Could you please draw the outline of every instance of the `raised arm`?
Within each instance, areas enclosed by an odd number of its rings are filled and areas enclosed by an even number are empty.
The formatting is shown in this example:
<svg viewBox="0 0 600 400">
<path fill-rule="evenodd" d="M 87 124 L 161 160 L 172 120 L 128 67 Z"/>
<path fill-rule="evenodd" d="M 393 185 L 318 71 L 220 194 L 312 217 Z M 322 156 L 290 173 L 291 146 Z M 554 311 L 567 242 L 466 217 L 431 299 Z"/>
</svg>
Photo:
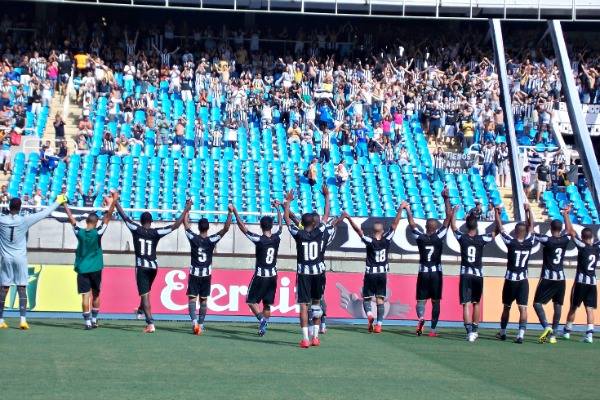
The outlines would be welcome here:
<svg viewBox="0 0 600 400">
<path fill-rule="evenodd" d="M 193 200 L 189 199 L 186 201 L 186 205 L 181 216 L 175 222 L 172 226 L 172 230 L 177 230 L 179 227 L 183 222 L 190 210 L 192 205 L 192 201 Z"/>
<path fill-rule="evenodd" d="M 453 216 L 452 208 L 450 202 L 449 196 L 447 187 L 442 192 L 441 194 L 444 200 L 446 216 L 445 220 L 443 222 L 443 227 L 448 228 L 450 224 L 450 222 Z"/>
<path fill-rule="evenodd" d="M 502 221 L 500 215 L 500 209 L 501 208 L 497 207 L 495 209 L 495 229 L 497 234 L 499 234 L 503 232 L 503 226 Z"/>
<path fill-rule="evenodd" d="M 125 213 L 119 201 L 118 200 L 114 202 L 115 204 L 116 209 L 119 215 L 123 220 L 124 222 L 129 223 L 133 223 L 133 222 Z"/>
<path fill-rule="evenodd" d="M 280 202 L 278 200 L 274 200 L 274 207 L 275 207 L 277 211 L 278 225 L 278 234 L 281 234 L 282 230 L 282 226 L 283 220 L 280 206 Z"/>
<path fill-rule="evenodd" d="M 364 235 L 362 230 L 352 219 L 347 212 L 344 211 L 343 215 L 342 213 L 342 217 L 346 219 L 354 231 L 361 237 Z"/>
<path fill-rule="evenodd" d="M 456 224 L 456 214 L 457 210 L 461 207 L 458 205 L 456 205 L 453 209 L 451 219 L 451 227 L 452 231 L 456 232 L 458 230 Z"/>
<path fill-rule="evenodd" d="M 402 207 L 406 210 L 408 223 L 411 229 L 417 229 L 418 226 L 414 220 L 410 206 L 407 202 L 403 202 L 402 205 Z"/>
<path fill-rule="evenodd" d="M 228 208 L 228 214 L 227 219 L 223 227 L 218 233 L 222 238 L 229 230 L 231 225 L 233 213 L 232 211 L 234 206 L 230 204 Z"/>
<path fill-rule="evenodd" d="M 76 226 L 76 220 L 73 215 L 70 209 L 67 204 L 68 203 L 64 203 L 63 205 L 65 212 L 67 215 L 68 221 L 72 226 Z"/>
<path fill-rule="evenodd" d="M 117 203 L 119 198 L 119 194 L 117 192 L 113 192 L 112 194 L 112 198 L 113 200 L 110 205 L 108 209 L 105 213 L 103 217 L 102 222 L 104 225 L 108 225 L 111 220 L 116 204 Z M 67 207 L 65 203 L 65 212 L 67 209 Z"/>
<path fill-rule="evenodd" d="M 189 230 L 191 229 L 191 225 L 189 219 L 189 213 L 185 213 L 183 221 L 184 228 L 185 230 Z"/>
<path fill-rule="evenodd" d="M 402 203 L 401 205 L 398 209 L 394 220 L 391 225 L 392 230 L 395 231 L 397 228 L 399 224 L 402 217 L 402 209 L 403 211 Z"/>
<path fill-rule="evenodd" d="M 570 217 L 570 210 L 571 210 L 570 206 L 565 207 L 561 212 L 563 216 L 565 223 L 565 229 L 568 235 L 572 238 L 576 238 L 577 234 L 572 224 Z"/>
<path fill-rule="evenodd" d="M 42 211 L 32 214 L 30 214 L 24 217 L 24 221 L 27 226 L 30 227 L 48 216 L 57 209 L 59 205 L 66 203 L 67 199 L 65 195 L 58 195 L 56 200 L 53 204 L 48 206 Z"/>
<path fill-rule="evenodd" d="M 528 233 L 531 234 L 534 232 L 534 216 L 530 206 L 527 202 L 524 205 L 524 210 L 526 211 L 527 215 L 527 225 Z"/>
<path fill-rule="evenodd" d="M 325 206 L 323 218 L 323 221 L 327 222 L 329 218 L 330 211 L 329 190 L 327 185 L 323 184 L 322 188 L 322 192 L 324 196 L 325 200 Z"/>
<path fill-rule="evenodd" d="M 294 197 L 293 191 L 292 190 L 288 192 L 287 192 L 285 196 L 284 205 L 284 218 L 286 225 L 290 226 L 294 224 L 294 223 L 290 217 L 290 204 Z"/>
<path fill-rule="evenodd" d="M 246 234 L 248 231 L 247 227 L 240 217 L 236 208 L 234 207 L 233 206 L 232 210 L 234 217 L 235 215 L 237 225 L 242 233 Z"/>
</svg>

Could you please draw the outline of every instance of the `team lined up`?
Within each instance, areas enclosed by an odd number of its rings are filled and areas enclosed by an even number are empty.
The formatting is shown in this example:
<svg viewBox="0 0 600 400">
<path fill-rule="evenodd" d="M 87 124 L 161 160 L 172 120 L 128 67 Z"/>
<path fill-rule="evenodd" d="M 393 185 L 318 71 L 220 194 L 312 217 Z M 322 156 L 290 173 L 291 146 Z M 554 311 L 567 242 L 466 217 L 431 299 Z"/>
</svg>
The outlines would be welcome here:
<svg viewBox="0 0 600 400">
<path fill-rule="evenodd" d="M 297 302 L 300 306 L 301 348 L 320 345 L 319 333 L 325 333 L 326 306 L 323 300 L 326 281 L 325 252 L 339 223 L 345 219 L 366 245 L 366 258 L 362 294 L 369 332 L 380 333 L 382 329 L 389 263 L 388 259 L 391 242 L 404 210 L 419 251 L 419 267 L 416 292 L 417 336 L 424 332 L 426 302 L 430 299 L 432 312 L 430 336 L 437 336 L 436 329 L 440 314 L 443 280 L 441 257 L 448 228 L 452 230 L 460 246 L 461 254 L 459 289 L 467 338 L 471 342 L 477 340 L 483 282 L 483 248 L 499 234 L 507 247 L 508 254 L 502 300 L 504 305 L 498 338 L 505 341 L 510 308 L 515 301 L 519 309 L 519 329 L 515 342 L 522 344 L 527 324 L 527 304 L 529 295 L 528 262 L 531 254 L 538 241 L 543 247 L 543 265 L 534 300 L 534 308 L 544 329 L 539 341 L 555 343 L 565 294 L 565 278 L 563 262 L 567 246 L 572 239 L 578 249 L 577 268 L 567 320 L 562 337 L 569 338 L 577 308 L 583 303 L 586 310 L 588 327 L 583 341 L 591 343 L 597 298 L 595 268 L 600 264 L 600 245 L 589 228 L 584 228 L 579 236 L 572 226 L 568 209 L 563 210 L 565 231 L 560 220 L 552 221 L 550 235 L 535 234 L 533 214 L 526 204 L 527 222 L 517 222 L 513 236 L 505 231 L 497 209 L 495 230 L 490 233 L 478 234 L 477 216 L 467 215 L 465 232 L 457 228 L 455 217 L 458 206 L 452 210 L 446 190 L 442 193 L 446 207 L 446 219 L 440 224 L 436 219 L 427 219 L 424 232 L 415 221 L 408 204 L 403 202 L 389 228 L 385 230 L 383 222 L 375 222 L 372 235 L 368 235 L 345 213 L 330 220 L 328 190 L 324 185 L 325 209 L 322 217 L 317 213 L 304 213 L 299 220 L 289 209 L 294 197 L 293 191 L 286 193 L 284 204 L 274 201 L 278 216 L 278 229 L 273 231 L 274 219 L 264 215 L 260 221 L 261 234 L 251 232 L 231 204 L 223 229 L 209 235 L 209 222 L 204 217 L 198 221 L 198 234 L 193 231 L 188 217 L 192 204 L 189 200 L 180 217 L 171 226 L 152 228 L 152 215 L 148 212 L 141 213 L 139 224 L 130 219 L 119 204 L 117 192 L 112 194 L 113 200 L 99 225 L 97 214 L 87 215 L 85 228 L 79 228 L 63 196 L 44 212 L 24 217 L 20 216 L 20 199 L 10 201 L 10 214 L 0 218 L 0 252 L 2 257 L 0 303 L 0 328 L 8 327 L 2 316 L 6 293 L 11 284 L 17 285 L 20 298 L 21 328 L 29 329 L 25 319 L 27 274 L 26 241 L 14 235 L 25 235 L 29 227 L 63 204 L 78 241 L 75 264 L 78 289 L 81 296 L 86 330 L 97 327 L 103 262 L 101 240 L 115 208 L 131 232 L 135 251 L 136 280 L 140 302 L 136 315 L 146 321 L 145 333 L 155 332 L 150 300 L 150 294 L 157 271 L 156 249 L 160 239 L 184 225 L 191 248 L 191 257 L 187 291 L 189 313 L 193 331 L 197 336 L 203 331 L 211 285 L 213 252 L 217 244 L 228 231 L 234 215 L 239 228 L 256 247 L 255 270 L 250 284 L 246 301 L 259 322 L 258 334 L 262 337 L 266 333 L 277 287 L 277 258 L 284 220 L 296 243 L 297 255 Z M 553 301 L 554 313 L 551 325 L 547 322 L 543 305 Z M 376 313 L 372 309 L 373 298 L 376 304 Z"/>
</svg>

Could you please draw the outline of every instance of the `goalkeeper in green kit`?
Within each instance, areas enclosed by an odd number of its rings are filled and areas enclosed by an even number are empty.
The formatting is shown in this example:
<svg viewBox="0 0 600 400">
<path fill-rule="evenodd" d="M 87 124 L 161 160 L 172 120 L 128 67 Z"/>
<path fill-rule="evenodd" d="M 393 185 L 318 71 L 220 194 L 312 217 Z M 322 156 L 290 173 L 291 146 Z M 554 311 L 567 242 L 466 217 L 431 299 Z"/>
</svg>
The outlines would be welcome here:
<svg viewBox="0 0 600 400">
<path fill-rule="evenodd" d="M 96 213 L 90 213 L 85 221 L 86 226 L 83 228 L 78 227 L 76 221 L 65 202 L 64 207 L 69 221 L 73 228 L 78 241 L 75 260 L 74 268 L 77 273 L 77 283 L 78 293 L 82 295 L 82 303 L 83 317 L 85 321 L 85 329 L 88 330 L 99 327 L 97 321 L 100 304 L 100 292 L 103 264 L 103 254 L 101 244 L 101 239 L 106 230 L 118 199 L 118 194 L 113 192 L 111 205 L 103 217 L 99 225 L 98 224 L 99 219 Z"/>
</svg>

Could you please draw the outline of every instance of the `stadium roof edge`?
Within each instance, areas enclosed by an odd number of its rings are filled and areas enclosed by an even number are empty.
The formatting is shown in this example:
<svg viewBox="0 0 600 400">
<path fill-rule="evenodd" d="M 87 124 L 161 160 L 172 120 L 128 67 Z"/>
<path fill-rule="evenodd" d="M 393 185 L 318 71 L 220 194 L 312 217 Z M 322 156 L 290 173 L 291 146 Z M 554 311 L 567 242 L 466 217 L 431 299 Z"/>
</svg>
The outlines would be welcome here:
<svg viewBox="0 0 600 400">
<path fill-rule="evenodd" d="M 544 21 L 550 19 L 563 21 L 600 22 L 600 5 L 591 0 L 584 1 L 564 0 L 443 0 L 426 0 L 422 1 L 410 0 L 400 0 L 393 2 L 386 0 L 268 0 L 264 1 L 250 0 L 21 0 L 35 3 L 155 9 L 166 9 L 190 11 L 227 12 L 269 14 L 290 14 L 324 16 L 417 19 L 464 20 L 478 20 L 482 21 L 494 18 L 506 21 Z"/>
</svg>

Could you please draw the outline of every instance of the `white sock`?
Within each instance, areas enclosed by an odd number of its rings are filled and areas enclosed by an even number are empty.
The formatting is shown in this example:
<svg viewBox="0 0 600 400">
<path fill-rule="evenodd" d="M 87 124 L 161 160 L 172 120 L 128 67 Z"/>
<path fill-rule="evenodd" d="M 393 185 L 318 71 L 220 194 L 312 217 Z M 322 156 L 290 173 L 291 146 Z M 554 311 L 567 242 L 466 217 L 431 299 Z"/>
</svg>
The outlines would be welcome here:
<svg viewBox="0 0 600 400">
<path fill-rule="evenodd" d="M 518 334 L 518 338 L 524 339 L 525 329 L 519 329 Z"/>
<path fill-rule="evenodd" d="M 313 328 L 313 337 L 317 338 L 319 333 L 319 325 L 314 325 Z"/>
<path fill-rule="evenodd" d="M 192 320 L 191 323 L 192 321 L 192 326 L 195 326 L 197 322 L 197 318 L 193 319 Z"/>
<path fill-rule="evenodd" d="M 367 314 L 368 317 L 373 317 L 373 315 L 372 311 L 369 311 Z"/>
<path fill-rule="evenodd" d="M 591 338 L 593 336 L 594 324 L 588 324 L 587 327 L 586 337 L 590 337 Z"/>
<path fill-rule="evenodd" d="M 382 326 L 382 322 L 380 321 L 378 321 L 377 324 L 378 326 Z"/>
<path fill-rule="evenodd" d="M 565 328 L 567 331 L 571 331 L 573 327 L 573 324 L 571 322 L 567 322 L 565 326 Z"/>
<path fill-rule="evenodd" d="M 85 325 L 87 326 L 91 326 L 91 320 L 87 319 L 89 320 L 85 320 Z"/>
<path fill-rule="evenodd" d="M 320 324 L 321 328 L 324 329 L 326 328 L 326 322 L 325 324 L 324 322 Z"/>
<path fill-rule="evenodd" d="M 96 323 L 97 322 L 97 318 L 93 317 L 92 316 L 91 321 L 92 323 Z"/>
<path fill-rule="evenodd" d="M 309 339 L 309 328 L 307 327 L 302 327 L 302 333 L 304 341 Z"/>
<path fill-rule="evenodd" d="M 26 317 L 22 316 L 20 318 L 20 322 L 23 323 L 27 322 L 26 321 Z"/>
</svg>

